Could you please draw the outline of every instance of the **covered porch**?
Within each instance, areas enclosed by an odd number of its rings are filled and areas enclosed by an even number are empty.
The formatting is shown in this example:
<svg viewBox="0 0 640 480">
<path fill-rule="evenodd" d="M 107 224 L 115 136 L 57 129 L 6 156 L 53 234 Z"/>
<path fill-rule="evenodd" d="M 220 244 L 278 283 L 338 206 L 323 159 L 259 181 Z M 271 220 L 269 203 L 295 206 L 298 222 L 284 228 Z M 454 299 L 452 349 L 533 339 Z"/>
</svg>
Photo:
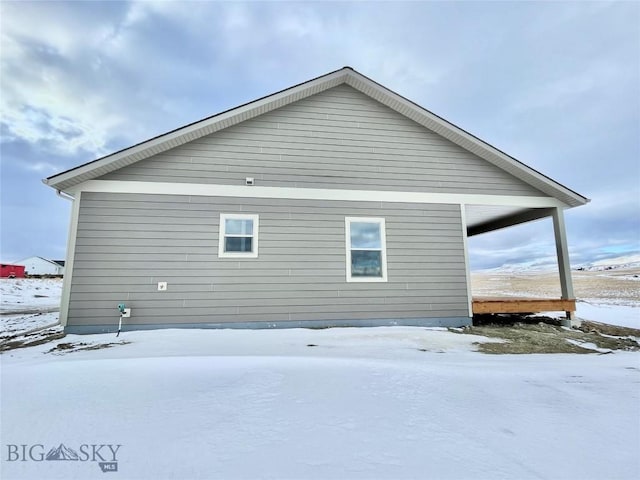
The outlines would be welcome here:
<svg viewBox="0 0 640 480">
<path fill-rule="evenodd" d="M 500 296 L 494 294 L 475 296 L 470 291 L 470 313 L 475 314 L 491 314 L 565 312 L 566 318 L 565 325 L 570 326 L 575 317 L 576 303 L 571 274 L 565 223 L 564 218 L 563 205 L 535 208 L 519 206 L 491 205 L 474 205 L 468 204 L 463 206 L 464 223 L 466 227 L 466 236 L 470 237 L 549 217 L 552 219 L 561 295 L 557 298 L 538 298 L 527 296 L 515 296 L 517 293 Z"/>
</svg>

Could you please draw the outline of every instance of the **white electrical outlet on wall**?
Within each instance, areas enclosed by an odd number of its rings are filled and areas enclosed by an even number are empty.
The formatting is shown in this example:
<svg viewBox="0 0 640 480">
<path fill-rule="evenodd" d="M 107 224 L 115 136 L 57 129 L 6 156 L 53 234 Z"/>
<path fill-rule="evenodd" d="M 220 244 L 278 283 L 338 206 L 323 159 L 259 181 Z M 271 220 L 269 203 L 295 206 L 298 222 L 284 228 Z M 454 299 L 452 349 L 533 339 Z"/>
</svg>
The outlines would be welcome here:
<svg viewBox="0 0 640 480">
<path fill-rule="evenodd" d="M 167 289 L 167 282 L 158 282 L 158 291 L 166 291 Z"/>
</svg>

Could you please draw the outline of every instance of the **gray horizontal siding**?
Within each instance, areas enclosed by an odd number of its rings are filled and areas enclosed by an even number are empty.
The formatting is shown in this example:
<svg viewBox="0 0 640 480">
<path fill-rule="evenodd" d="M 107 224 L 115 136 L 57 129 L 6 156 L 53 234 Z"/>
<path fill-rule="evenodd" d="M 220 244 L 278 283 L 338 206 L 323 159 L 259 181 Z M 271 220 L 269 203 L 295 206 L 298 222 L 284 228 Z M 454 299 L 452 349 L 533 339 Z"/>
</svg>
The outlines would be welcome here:
<svg viewBox="0 0 640 480">
<path fill-rule="evenodd" d="M 68 320 L 68 325 L 101 325 L 117 322 L 117 304 L 124 302 L 134 310 L 129 324 L 242 322 L 266 321 L 432 318 L 468 316 L 466 283 L 460 211 L 458 205 L 437 205 L 301 200 L 292 205 L 280 199 L 224 198 L 190 196 L 92 193 L 85 192 L 81 196 Z M 382 217 L 386 219 L 388 283 L 346 283 L 344 216 Z M 259 213 L 259 255 L 257 259 L 218 258 L 219 213 Z M 168 281 L 167 292 L 157 292 L 157 281 Z"/>
<path fill-rule="evenodd" d="M 243 185 L 246 177 L 254 177 L 259 185 L 266 186 L 367 190 L 453 192 L 516 195 L 542 195 L 539 191 L 491 164 L 348 86 L 342 85 L 216 133 L 192 141 L 184 145 L 106 175 L 101 179 L 162 182 L 201 183 Z"/>
</svg>

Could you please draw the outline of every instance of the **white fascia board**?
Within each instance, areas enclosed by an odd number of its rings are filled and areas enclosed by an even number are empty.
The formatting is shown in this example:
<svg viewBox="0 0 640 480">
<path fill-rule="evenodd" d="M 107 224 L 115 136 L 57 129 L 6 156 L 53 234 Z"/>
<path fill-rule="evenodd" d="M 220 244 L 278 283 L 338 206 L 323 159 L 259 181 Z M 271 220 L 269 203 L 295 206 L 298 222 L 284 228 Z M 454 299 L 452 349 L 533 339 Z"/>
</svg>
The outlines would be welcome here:
<svg viewBox="0 0 640 480">
<path fill-rule="evenodd" d="M 393 191 L 355 190 L 302 188 L 203 184 L 101 180 L 89 180 L 72 188 L 73 193 L 83 192 L 126 193 L 204 196 L 262 198 L 306 200 L 360 201 L 398 203 L 456 204 L 497 205 L 531 208 L 564 207 L 568 206 L 553 197 L 543 197 L 473 194 Z"/>
</svg>

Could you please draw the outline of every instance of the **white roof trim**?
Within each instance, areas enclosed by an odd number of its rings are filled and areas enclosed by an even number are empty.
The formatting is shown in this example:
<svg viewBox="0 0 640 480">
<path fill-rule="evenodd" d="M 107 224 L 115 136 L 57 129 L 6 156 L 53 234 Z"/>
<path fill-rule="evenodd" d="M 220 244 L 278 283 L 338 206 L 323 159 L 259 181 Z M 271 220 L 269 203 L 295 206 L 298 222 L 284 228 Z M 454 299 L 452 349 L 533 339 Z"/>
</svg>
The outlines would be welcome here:
<svg viewBox="0 0 640 480">
<path fill-rule="evenodd" d="M 89 180 L 73 188 L 74 193 L 85 192 L 179 195 L 262 198 L 340 201 L 379 202 L 457 204 L 515 206 L 526 208 L 540 208 L 563 207 L 563 203 L 553 197 L 541 196 L 521 196 L 482 194 L 448 193 L 396 191 L 332 189 L 233 185 L 205 184 L 175 182 L 177 183 L 137 181 L 107 180 Z"/>
<path fill-rule="evenodd" d="M 349 67 L 344 68 L 276 93 L 188 125 L 112 154 L 47 178 L 44 183 L 58 190 L 65 190 L 84 181 L 91 180 L 149 157 L 276 109 L 342 84 L 347 84 L 383 104 L 513 175 L 533 187 L 571 207 L 586 204 L 588 199 L 540 173 L 438 116 L 377 83 Z"/>
</svg>

